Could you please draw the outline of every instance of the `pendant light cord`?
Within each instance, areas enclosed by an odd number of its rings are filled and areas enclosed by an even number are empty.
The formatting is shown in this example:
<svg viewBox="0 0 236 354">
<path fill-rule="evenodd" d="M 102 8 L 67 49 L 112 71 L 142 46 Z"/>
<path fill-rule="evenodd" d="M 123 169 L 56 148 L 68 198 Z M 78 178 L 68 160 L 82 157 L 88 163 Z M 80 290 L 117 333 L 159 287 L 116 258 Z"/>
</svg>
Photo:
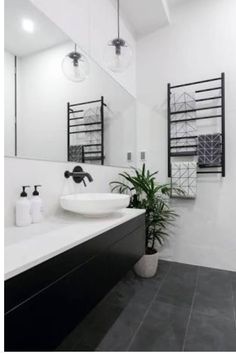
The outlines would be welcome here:
<svg viewBox="0 0 236 354">
<path fill-rule="evenodd" d="M 120 4 L 119 0 L 117 0 L 117 17 L 118 31 L 118 40 L 120 37 Z"/>
</svg>

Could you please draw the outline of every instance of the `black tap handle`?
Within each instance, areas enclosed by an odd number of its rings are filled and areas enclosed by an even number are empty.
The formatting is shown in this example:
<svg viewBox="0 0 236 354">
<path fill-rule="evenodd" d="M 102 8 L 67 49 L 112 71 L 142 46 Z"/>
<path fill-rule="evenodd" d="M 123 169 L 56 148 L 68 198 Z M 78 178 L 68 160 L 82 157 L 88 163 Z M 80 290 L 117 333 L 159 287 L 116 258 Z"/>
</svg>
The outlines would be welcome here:
<svg viewBox="0 0 236 354">
<path fill-rule="evenodd" d="M 71 173 L 67 170 L 66 172 L 65 170 L 64 176 L 65 178 L 69 178 L 71 175 Z"/>
</svg>

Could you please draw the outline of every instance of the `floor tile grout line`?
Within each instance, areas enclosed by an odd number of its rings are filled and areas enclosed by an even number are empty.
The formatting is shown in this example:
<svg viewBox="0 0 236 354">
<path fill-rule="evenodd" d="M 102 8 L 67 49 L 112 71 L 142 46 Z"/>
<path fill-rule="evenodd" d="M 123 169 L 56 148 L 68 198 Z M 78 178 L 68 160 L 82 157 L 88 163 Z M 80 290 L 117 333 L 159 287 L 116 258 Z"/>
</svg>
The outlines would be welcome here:
<svg viewBox="0 0 236 354">
<path fill-rule="evenodd" d="M 185 349 L 186 341 L 189 328 L 192 315 L 193 309 L 194 304 L 196 296 L 196 291 L 199 278 L 199 276 L 200 268 L 198 267 L 196 276 L 196 280 L 194 290 L 194 292 L 191 305 L 190 310 L 190 311 L 186 327 L 185 332 L 183 343 L 182 350 L 183 352 Z"/>
<path fill-rule="evenodd" d="M 232 298 L 233 311 L 234 317 L 234 325 L 236 329 L 236 299 L 234 295 L 233 284 L 233 280 L 231 276 L 231 282 Z"/>
<path fill-rule="evenodd" d="M 172 269 L 173 264 L 174 263 L 170 262 L 171 264 L 166 274 L 162 280 L 161 280 L 159 288 L 158 288 L 153 297 L 142 318 L 139 325 L 138 324 L 137 328 L 134 333 L 127 347 L 126 351 L 129 351 L 130 348 L 133 343 L 134 340 L 138 332 L 142 325 L 150 310 L 156 299 L 162 285 L 165 280 L 169 274 L 171 269 Z"/>
</svg>

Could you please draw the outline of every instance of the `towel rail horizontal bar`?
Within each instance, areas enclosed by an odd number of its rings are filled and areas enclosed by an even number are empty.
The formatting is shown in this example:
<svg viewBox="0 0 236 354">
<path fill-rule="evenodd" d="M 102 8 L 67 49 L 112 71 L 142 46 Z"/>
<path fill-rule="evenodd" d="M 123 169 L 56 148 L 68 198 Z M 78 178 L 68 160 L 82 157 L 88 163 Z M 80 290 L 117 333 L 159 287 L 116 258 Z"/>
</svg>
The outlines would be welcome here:
<svg viewBox="0 0 236 354">
<path fill-rule="evenodd" d="M 199 146 L 195 144 L 193 145 L 181 145 L 177 146 L 179 145 L 175 146 L 170 146 L 171 149 L 182 148 L 191 148 Z"/>
<path fill-rule="evenodd" d="M 197 154 L 197 152 L 180 152 L 176 153 L 172 153 L 169 155 L 173 157 L 184 156 L 196 156 Z"/>
<path fill-rule="evenodd" d="M 222 174 L 222 171 L 197 171 L 197 174 L 214 174 L 215 173 Z"/>
<path fill-rule="evenodd" d="M 70 104 L 70 107 L 78 106 L 88 104 L 94 103 L 98 103 L 102 101 L 100 100 L 96 100 L 92 101 L 85 102 L 74 104 Z"/>
<path fill-rule="evenodd" d="M 214 88 L 210 88 L 197 90 L 196 89 L 195 93 L 199 93 L 212 91 L 217 90 L 221 90 L 221 87 L 212 87 Z"/>
<path fill-rule="evenodd" d="M 77 117 L 73 118 L 69 118 L 69 121 L 73 120 L 84 119 L 84 117 Z"/>
<path fill-rule="evenodd" d="M 223 166 L 220 165 L 210 165 L 212 166 L 207 165 L 209 166 L 205 165 L 198 164 L 199 169 L 200 168 L 204 168 L 202 169 L 207 168 L 219 168 Z"/>
<path fill-rule="evenodd" d="M 85 151 L 84 154 L 87 154 L 85 155 L 90 154 L 100 154 L 103 152 L 101 151 Z"/>
<path fill-rule="evenodd" d="M 78 124 L 70 125 L 70 127 L 85 126 L 89 126 L 94 125 L 102 124 L 102 122 L 95 122 L 97 123 L 93 122 L 95 123 L 82 123 Z"/>
<path fill-rule="evenodd" d="M 198 138 L 197 134 L 196 136 L 181 137 L 171 137 L 170 140 L 174 140 L 189 139 L 193 139 Z"/>
<path fill-rule="evenodd" d="M 86 144 L 82 146 L 85 147 L 89 147 L 96 146 L 100 146 L 103 144 L 99 143 L 95 143 L 97 144 Z"/>
<path fill-rule="evenodd" d="M 70 109 L 69 114 L 80 113 L 84 112 L 84 110 L 78 110 L 74 111 L 73 109 Z"/>
<path fill-rule="evenodd" d="M 187 83 L 179 85 L 170 86 L 170 89 L 175 88 L 188 86 L 193 85 L 199 84 L 206 83 L 214 81 L 218 81 L 221 80 L 221 77 L 217 77 L 219 78 L 208 79 L 208 80 L 197 81 L 189 83 Z"/>
<path fill-rule="evenodd" d="M 222 105 L 216 105 L 218 106 L 203 107 L 194 109 L 179 111 L 174 112 L 170 112 L 171 115 L 173 115 L 187 113 L 201 111 L 203 110 L 214 109 L 222 108 Z"/>
<path fill-rule="evenodd" d="M 207 116 L 201 117 L 189 118 L 177 120 L 173 120 L 169 123 L 175 123 L 189 121 L 193 121 L 200 120 L 209 119 L 223 117 L 220 115 L 216 115 L 212 116 Z"/>
<path fill-rule="evenodd" d="M 215 97 L 211 97 L 198 99 L 194 100 L 197 102 L 208 101 L 209 100 L 220 99 L 223 97 L 221 96 L 213 96 Z"/>
<path fill-rule="evenodd" d="M 69 134 L 75 134 L 78 133 L 76 134 L 81 133 L 86 133 L 99 132 L 102 130 L 100 129 L 95 129 L 93 130 L 85 130 L 81 131 L 83 130 L 79 131 L 69 132 Z"/>
</svg>

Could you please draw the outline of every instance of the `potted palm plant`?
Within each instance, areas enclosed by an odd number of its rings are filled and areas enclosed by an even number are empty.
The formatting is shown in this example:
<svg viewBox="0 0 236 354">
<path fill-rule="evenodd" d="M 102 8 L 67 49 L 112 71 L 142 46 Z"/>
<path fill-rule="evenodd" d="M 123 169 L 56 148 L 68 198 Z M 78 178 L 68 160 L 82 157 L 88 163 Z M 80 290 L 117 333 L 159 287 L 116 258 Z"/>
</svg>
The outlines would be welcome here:
<svg viewBox="0 0 236 354">
<path fill-rule="evenodd" d="M 177 215 L 170 207 L 168 202 L 171 191 L 174 187 L 169 184 L 158 184 L 155 177 L 158 172 L 150 173 L 144 163 L 141 170 L 133 168 L 133 173 L 123 172 L 118 175 L 123 179 L 120 181 L 115 181 L 111 182 L 112 190 L 121 193 L 128 193 L 130 196 L 130 208 L 146 209 L 145 215 L 146 249 L 145 255 L 135 264 L 135 270 L 138 275 L 146 278 L 154 276 L 156 273 L 158 265 L 158 254 L 159 248 L 163 245 L 165 240 L 168 235 L 168 226 L 173 223 Z M 175 188 L 175 192 L 182 193 L 178 188 Z"/>
</svg>

